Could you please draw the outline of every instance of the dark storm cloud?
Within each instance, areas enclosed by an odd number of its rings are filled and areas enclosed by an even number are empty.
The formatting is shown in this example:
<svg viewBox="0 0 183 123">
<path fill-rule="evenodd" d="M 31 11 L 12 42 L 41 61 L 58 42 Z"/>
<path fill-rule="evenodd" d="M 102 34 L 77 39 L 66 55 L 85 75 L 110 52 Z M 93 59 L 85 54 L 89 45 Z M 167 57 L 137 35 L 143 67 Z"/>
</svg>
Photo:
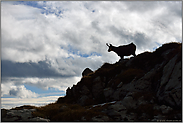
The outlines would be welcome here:
<svg viewBox="0 0 183 123">
<path fill-rule="evenodd" d="M 18 92 L 18 90 L 13 89 L 9 91 L 9 95 L 13 96 L 17 96 Z"/>
<path fill-rule="evenodd" d="M 6 60 L 2 60 L 1 63 L 1 75 L 4 77 L 69 77 L 69 74 L 68 76 L 64 75 L 62 75 L 58 73 L 54 70 L 51 68 L 50 64 L 45 61 L 40 61 L 37 63 L 30 62 L 18 63 Z"/>
</svg>

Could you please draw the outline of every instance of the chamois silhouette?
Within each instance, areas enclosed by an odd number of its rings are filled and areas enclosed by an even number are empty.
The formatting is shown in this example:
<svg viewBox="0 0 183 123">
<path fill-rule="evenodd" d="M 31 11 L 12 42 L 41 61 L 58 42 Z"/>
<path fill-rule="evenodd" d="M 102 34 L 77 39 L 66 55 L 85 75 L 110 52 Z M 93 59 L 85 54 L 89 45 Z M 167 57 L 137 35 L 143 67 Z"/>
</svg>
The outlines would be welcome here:
<svg viewBox="0 0 183 123">
<path fill-rule="evenodd" d="M 110 45 L 107 43 L 105 44 L 109 47 L 108 52 L 113 51 L 119 56 L 120 56 L 122 60 L 124 57 L 124 56 L 128 56 L 133 55 L 135 58 L 136 54 L 135 53 L 136 49 L 136 45 L 132 43 L 131 43 L 127 45 L 120 46 L 116 47 L 111 44 Z"/>
</svg>

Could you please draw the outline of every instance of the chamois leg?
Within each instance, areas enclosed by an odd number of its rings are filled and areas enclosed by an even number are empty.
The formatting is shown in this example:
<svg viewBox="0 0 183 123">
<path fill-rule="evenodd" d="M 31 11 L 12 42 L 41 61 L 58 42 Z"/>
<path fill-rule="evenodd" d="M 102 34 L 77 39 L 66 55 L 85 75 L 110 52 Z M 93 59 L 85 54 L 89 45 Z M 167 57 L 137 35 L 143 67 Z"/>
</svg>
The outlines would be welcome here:
<svg viewBox="0 0 183 123">
<path fill-rule="evenodd" d="M 124 56 L 120 56 L 120 57 L 123 61 L 124 57 Z"/>
<path fill-rule="evenodd" d="M 118 62 L 122 62 L 124 60 L 124 56 L 120 56 L 120 58 Z"/>
<path fill-rule="evenodd" d="M 135 57 L 136 57 L 136 54 L 135 53 L 131 54 Z"/>
</svg>

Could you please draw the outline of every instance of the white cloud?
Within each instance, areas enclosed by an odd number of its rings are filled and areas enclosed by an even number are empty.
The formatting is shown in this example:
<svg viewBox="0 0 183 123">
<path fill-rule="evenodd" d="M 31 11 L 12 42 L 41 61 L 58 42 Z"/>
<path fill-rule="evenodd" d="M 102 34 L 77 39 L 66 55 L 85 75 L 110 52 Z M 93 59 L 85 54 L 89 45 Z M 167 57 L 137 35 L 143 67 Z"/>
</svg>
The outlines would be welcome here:
<svg viewBox="0 0 183 123">
<path fill-rule="evenodd" d="M 102 1 L 94 2 L 43 2 L 45 9 L 51 12 L 55 12 L 55 13 L 51 14 L 40 14 L 44 10 L 37 9 L 33 7 L 29 7 L 24 5 L 13 5 L 6 3 L 2 3 L 2 39 L 3 51 L 2 58 L 17 61 L 24 62 L 29 60 L 34 61 L 44 60 L 45 56 L 53 58 L 64 57 L 68 57 L 69 55 L 67 49 L 68 44 L 72 46 L 77 49 L 83 53 L 90 53 L 95 51 L 101 53 L 103 58 L 108 54 L 104 54 L 105 50 L 100 50 L 105 48 L 105 42 L 112 42 L 116 43 L 116 45 L 129 43 L 135 39 L 129 39 L 115 35 L 112 31 L 110 27 L 115 26 L 121 33 L 124 29 L 129 32 L 128 35 L 132 35 L 137 32 L 141 32 L 151 39 L 147 47 L 152 49 L 151 45 L 154 41 L 162 43 L 172 40 L 180 40 L 181 27 L 177 28 L 177 25 L 181 25 L 181 18 L 172 12 L 175 8 L 178 11 L 177 3 L 174 3 L 169 10 L 168 2 L 136 2 L 138 3 L 130 2 L 100 2 Z M 55 14 L 58 11 L 63 11 L 62 18 L 58 18 Z M 22 18 L 27 18 L 27 16 L 33 17 L 30 19 L 19 19 Z M 149 5 L 153 5 L 150 10 L 148 9 Z M 167 15 L 170 11 L 173 14 Z M 170 25 L 170 22 L 174 24 L 175 25 Z M 142 8 L 147 8 L 146 11 Z M 141 7 L 136 8 L 137 5 Z M 60 46 L 64 47 L 62 50 Z M 95 12 L 91 11 L 95 10 Z"/>
<path fill-rule="evenodd" d="M 49 88 L 53 88 L 58 90 L 61 91 L 66 92 L 66 89 L 74 84 L 75 84 L 80 81 L 81 77 L 77 77 L 59 78 L 26 78 L 20 77 L 22 78 L 16 77 L 5 77 L 7 78 L 2 78 L 1 89 L 1 96 L 12 96 L 22 98 L 27 98 L 40 96 L 40 95 L 36 93 L 26 89 L 25 84 L 37 87 L 38 88 L 44 90 L 48 90 Z"/>
<path fill-rule="evenodd" d="M 1 98 L 1 108 L 9 109 L 24 105 L 40 106 L 43 106 L 47 104 L 56 102 L 57 100 L 60 96 L 48 96 L 44 97 L 30 98 Z"/>
<path fill-rule="evenodd" d="M 7 95 L 21 98 L 29 98 L 36 97 L 39 95 L 37 94 L 36 93 L 26 89 L 24 85 L 14 85 L 14 83 L 2 83 L 1 86 L 1 96 Z"/>
</svg>

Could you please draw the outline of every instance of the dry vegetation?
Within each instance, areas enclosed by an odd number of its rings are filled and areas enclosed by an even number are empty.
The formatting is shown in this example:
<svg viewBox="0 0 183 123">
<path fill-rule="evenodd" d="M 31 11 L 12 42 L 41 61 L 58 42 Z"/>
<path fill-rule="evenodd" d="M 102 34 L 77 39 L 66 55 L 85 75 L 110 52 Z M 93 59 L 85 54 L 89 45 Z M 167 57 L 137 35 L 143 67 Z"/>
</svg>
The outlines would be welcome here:
<svg viewBox="0 0 183 123">
<path fill-rule="evenodd" d="M 77 104 L 63 104 L 54 103 L 41 107 L 37 108 L 37 111 L 33 112 L 33 116 L 37 117 L 41 117 L 46 118 L 51 120 L 49 121 L 81 121 L 82 118 L 87 121 L 91 121 L 91 118 L 95 116 L 105 116 L 105 114 L 101 112 L 104 108 L 105 110 L 106 105 L 102 106 L 98 106 L 94 107 L 90 106 L 83 107 Z"/>
</svg>

